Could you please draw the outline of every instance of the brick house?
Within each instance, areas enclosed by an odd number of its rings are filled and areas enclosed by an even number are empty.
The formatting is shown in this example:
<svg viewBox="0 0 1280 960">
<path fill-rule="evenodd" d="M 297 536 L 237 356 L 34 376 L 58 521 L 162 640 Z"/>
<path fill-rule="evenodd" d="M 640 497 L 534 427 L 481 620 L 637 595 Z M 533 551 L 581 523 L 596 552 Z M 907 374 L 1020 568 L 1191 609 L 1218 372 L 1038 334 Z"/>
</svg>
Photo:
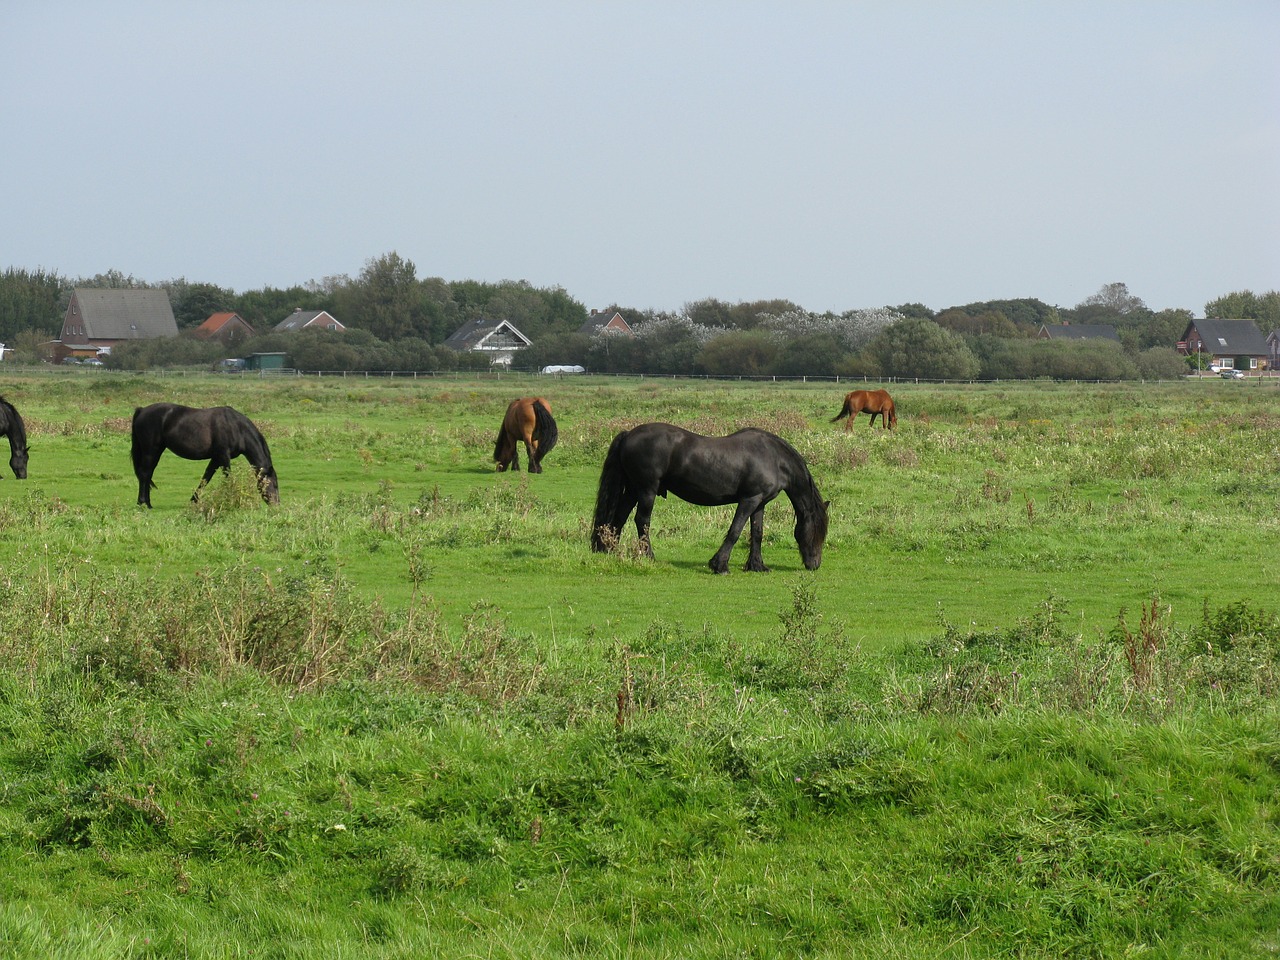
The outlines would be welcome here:
<svg viewBox="0 0 1280 960">
<path fill-rule="evenodd" d="M 216 339 L 228 344 L 242 342 L 256 335 L 253 327 L 235 312 L 220 312 L 213 314 L 191 332 L 192 336 L 205 340 Z"/>
<path fill-rule="evenodd" d="M 1252 319 L 1206 319 L 1191 320 L 1178 344 L 1179 352 L 1186 355 L 1200 353 L 1211 357 L 1210 366 L 1222 369 L 1256 370 L 1265 368 L 1269 351 L 1267 340 Z"/>
<path fill-rule="evenodd" d="M 76 288 L 72 293 L 59 338 L 50 344 L 50 358 L 57 363 L 68 357 L 94 357 L 111 352 L 112 346 L 125 341 L 178 336 L 178 330 L 167 292 L 162 289 Z"/>
</svg>

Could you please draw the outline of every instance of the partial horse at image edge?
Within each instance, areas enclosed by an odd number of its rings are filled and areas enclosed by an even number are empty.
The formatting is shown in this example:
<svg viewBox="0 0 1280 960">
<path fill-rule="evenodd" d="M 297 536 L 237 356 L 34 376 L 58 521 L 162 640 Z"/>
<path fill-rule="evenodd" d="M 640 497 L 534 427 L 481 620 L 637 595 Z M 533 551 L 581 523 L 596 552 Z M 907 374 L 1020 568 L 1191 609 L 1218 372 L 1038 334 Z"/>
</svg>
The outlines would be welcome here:
<svg viewBox="0 0 1280 960">
<path fill-rule="evenodd" d="M 650 521 L 656 498 L 671 493 L 688 502 L 702 506 L 737 505 L 725 539 L 707 564 L 717 575 L 727 572 L 730 554 L 748 521 L 750 525 L 749 555 L 743 569 L 756 572 L 768 571 L 761 556 L 764 509 L 780 493 L 786 492 L 796 516 L 794 534 L 804 567 L 812 571 L 819 568 L 828 527 L 828 503 L 822 499 L 804 459 L 786 440 L 757 428 L 742 429 L 726 437 L 707 437 L 667 423 L 646 423 L 615 435 L 602 466 L 591 536 L 592 552 L 606 552 L 614 548 L 633 509 L 641 554 L 651 558 Z"/>
<path fill-rule="evenodd" d="M 549 402 L 539 396 L 515 399 L 509 404 L 496 439 L 493 456 L 499 472 L 509 469 L 516 471 L 520 470 L 519 455 L 519 444 L 524 443 L 528 458 L 528 473 L 542 473 L 542 459 L 555 447 L 558 437 L 558 427 L 552 415 Z"/>
<path fill-rule="evenodd" d="M 201 492 L 218 469 L 229 472 L 231 460 L 243 455 L 255 470 L 260 494 L 268 504 L 279 504 L 278 481 L 266 440 L 258 429 L 245 415 L 230 407 L 194 408 L 172 403 L 157 403 L 136 409 L 133 415 L 131 457 L 139 485 L 138 504 L 151 508 L 150 491 L 155 485 L 152 476 L 161 456 L 166 449 L 185 459 L 210 461 L 200 482 L 190 499 L 197 502 Z"/>
<path fill-rule="evenodd" d="M 11 448 L 10 467 L 16 479 L 26 479 L 29 453 L 25 423 L 13 404 L 3 397 L 0 397 L 0 434 L 7 437 Z"/>
<path fill-rule="evenodd" d="M 846 396 L 841 410 L 830 422 L 835 422 L 844 417 L 848 418 L 845 424 L 845 432 L 849 431 L 859 413 L 865 412 L 870 414 L 869 426 L 873 427 L 876 416 L 880 415 L 883 428 L 892 429 L 896 424 L 897 420 L 894 402 L 886 390 L 860 390 L 849 392 Z"/>
</svg>

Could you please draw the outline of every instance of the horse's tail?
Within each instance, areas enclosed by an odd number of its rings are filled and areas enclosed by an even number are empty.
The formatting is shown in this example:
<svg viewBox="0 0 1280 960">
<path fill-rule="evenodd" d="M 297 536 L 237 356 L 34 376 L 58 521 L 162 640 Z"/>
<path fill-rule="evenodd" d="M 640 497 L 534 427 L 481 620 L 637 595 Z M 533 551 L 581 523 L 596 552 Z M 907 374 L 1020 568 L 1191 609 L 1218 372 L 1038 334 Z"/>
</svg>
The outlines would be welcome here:
<svg viewBox="0 0 1280 960">
<path fill-rule="evenodd" d="M 850 398 L 846 395 L 841 411 L 829 421 L 833 423 L 852 414 Z"/>
<path fill-rule="evenodd" d="M 892 399 L 890 397 L 887 401 L 887 406 L 889 417 L 889 425 L 891 429 L 897 424 L 896 407 Z"/>
<path fill-rule="evenodd" d="M 533 405 L 536 429 L 538 436 L 538 456 L 539 462 L 552 450 L 558 439 L 558 430 L 556 422 L 551 413 L 541 401 L 535 401 Z"/>
<path fill-rule="evenodd" d="M 610 548 L 610 541 L 615 540 L 619 533 L 612 525 L 614 516 L 618 511 L 625 488 L 625 477 L 621 462 L 622 450 L 628 431 L 622 431 L 615 436 L 607 453 L 601 472 L 591 536 L 592 552 L 607 552 Z"/>
<path fill-rule="evenodd" d="M 147 444 L 140 442 L 138 417 L 142 412 L 142 407 L 136 407 L 131 420 L 131 458 L 136 475 L 141 476 L 145 469 L 145 461 Z M 148 487 L 153 490 L 156 486 L 153 480 L 149 480 Z"/>
</svg>

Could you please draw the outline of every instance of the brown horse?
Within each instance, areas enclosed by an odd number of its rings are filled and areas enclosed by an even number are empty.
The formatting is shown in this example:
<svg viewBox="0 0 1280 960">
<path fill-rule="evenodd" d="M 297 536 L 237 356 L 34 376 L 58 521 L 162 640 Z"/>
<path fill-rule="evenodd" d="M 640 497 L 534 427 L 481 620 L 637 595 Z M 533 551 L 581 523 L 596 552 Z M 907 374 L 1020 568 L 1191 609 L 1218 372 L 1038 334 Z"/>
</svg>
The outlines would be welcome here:
<svg viewBox="0 0 1280 960">
<path fill-rule="evenodd" d="M 557 425 L 551 414 L 549 403 L 544 398 L 530 397 L 513 400 L 506 411 L 495 445 L 493 457 L 499 472 L 509 469 L 520 470 L 518 444 L 523 442 L 527 451 L 530 473 L 542 473 L 541 461 L 556 444 L 558 436 Z"/>
<path fill-rule="evenodd" d="M 866 412 L 870 414 L 870 426 L 874 426 L 874 422 L 877 415 L 881 417 L 882 427 L 892 429 L 897 420 L 894 402 L 886 390 L 880 389 L 871 391 L 865 390 L 852 391 L 846 395 L 842 409 L 832 420 L 833 423 L 844 417 L 848 417 L 845 426 L 845 432 L 849 431 L 859 413 Z"/>
</svg>

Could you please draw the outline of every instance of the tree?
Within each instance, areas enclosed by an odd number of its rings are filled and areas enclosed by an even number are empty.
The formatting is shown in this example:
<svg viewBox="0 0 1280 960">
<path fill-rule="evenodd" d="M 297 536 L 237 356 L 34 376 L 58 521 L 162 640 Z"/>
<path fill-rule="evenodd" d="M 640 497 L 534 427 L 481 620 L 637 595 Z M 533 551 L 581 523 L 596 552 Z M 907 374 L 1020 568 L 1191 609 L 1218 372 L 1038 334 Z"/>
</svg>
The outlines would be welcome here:
<svg viewBox="0 0 1280 960">
<path fill-rule="evenodd" d="M 235 295 L 233 291 L 207 283 L 189 283 L 183 278 L 165 284 L 177 326 L 181 330 L 197 327 L 216 312 L 234 312 Z"/>
<path fill-rule="evenodd" d="M 1162 380 L 1181 379 L 1187 372 L 1186 358 L 1178 354 L 1174 348 L 1166 346 L 1154 346 L 1141 351 L 1135 359 L 1139 375 L 1146 380 Z"/>
<path fill-rule="evenodd" d="M 797 337 L 786 342 L 782 347 L 773 368 L 776 374 L 786 376 L 834 376 L 840 363 L 844 358 L 845 352 L 838 337 L 832 332 L 816 332 Z"/>
<path fill-rule="evenodd" d="M 697 355 L 697 368 L 713 376 L 755 376 L 768 373 L 779 350 L 778 343 L 773 335 L 760 330 L 736 330 L 715 338 L 704 345 Z"/>
<path fill-rule="evenodd" d="M 39 330 L 45 332 L 45 340 L 60 327 L 65 308 L 62 300 L 64 292 L 70 290 L 56 273 L 41 270 L 31 271 L 10 267 L 0 274 L 0 340 L 11 343 L 22 330 Z"/>
<path fill-rule="evenodd" d="M 296 285 L 286 289 L 266 287 L 255 291 L 247 291 L 237 296 L 232 310 L 260 331 L 267 331 L 287 318 L 295 309 L 312 310 L 335 310 L 332 294 Z"/>
<path fill-rule="evenodd" d="M 1190 310 L 1180 309 L 1167 309 L 1154 314 L 1139 332 L 1138 345 L 1140 349 L 1159 347 L 1174 348 L 1190 323 L 1194 319 Z"/>
<path fill-rule="evenodd" d="M 911 317 L 927 319 L 934 319 L 936 313 L 922 303 L 908 303 L 893 307 L 888 306 L 884 309 L 895 312 L 904 317 Z"/>
<path fill-rule="evenodd" d="M 888 377 L 960 380 L 975 378 L 981 369 L 977 358 L 959 335 L 943 328 L 933 321 L 920 318 L 907 318 L 893 324 L 879 334 L 867 349 L 869 354 L 877 363 L 883 375 Z"/>
<path fill-rule="evenodd" d="M 1130 293 L 1124 283 L 1105 284 L 1097 293 L 1080 302 L 1071 313 L 1071 318 L 1080 323 L 1111 323 L 1118 326 L 1141 326 L 1150 316 L 1150 312 L 1143 301 Z"/>
<path fill-rule="evenodd" d="M 90 278 L 81 278 L 72 284 L 76 287 L 119 289 L 148 289 L 151 285 L 112 267 L 104 273 L 97 274 Z"/>
<path fill-rule="evenodd" d="M 1205 304 L 1205 318 L 1236 319 L 1254 319 L 1264 333 L 1280 328 L 1280 291 L 1271 291 L 1261 295 L 1255 295 L 1252 291 L 1247 290 L 1232 293 Z"/>
<path fill-rule="evenodd" d="M 551 333 L 538 338 L 531 346 L 519 352 L 515 359 L 521 368 L 539 370 L 544 366 L 556 364 L 574 364 L 589 366 L 589 357 L 593 338 L 588 335 L 576 331 L 569 333 Z"/>
<path fill-rule="evenodd" d="M 994 310 L 971 314 L 960 308 L 953 308 L 939 314 L 934 320 L 938 325 L 957 333 L 971 336 L 992 335 L 1011 338 L 1024 336 L 1024 332 L 1017 327 L 1004 313 Z"/>
<path fill-rule="evenodd" d="M 357 279 L 346 283 L 334 291 L 334 309 L 340 314 L 339 319 L 348 327 L 362 329 L 383 340 L 392 340 L 425 334 L 429 325 L 426 321 L 427 310 L 423 289 L 417 280 L 415 264 L 393 252 L 368 260 Z"/>
</svg>

